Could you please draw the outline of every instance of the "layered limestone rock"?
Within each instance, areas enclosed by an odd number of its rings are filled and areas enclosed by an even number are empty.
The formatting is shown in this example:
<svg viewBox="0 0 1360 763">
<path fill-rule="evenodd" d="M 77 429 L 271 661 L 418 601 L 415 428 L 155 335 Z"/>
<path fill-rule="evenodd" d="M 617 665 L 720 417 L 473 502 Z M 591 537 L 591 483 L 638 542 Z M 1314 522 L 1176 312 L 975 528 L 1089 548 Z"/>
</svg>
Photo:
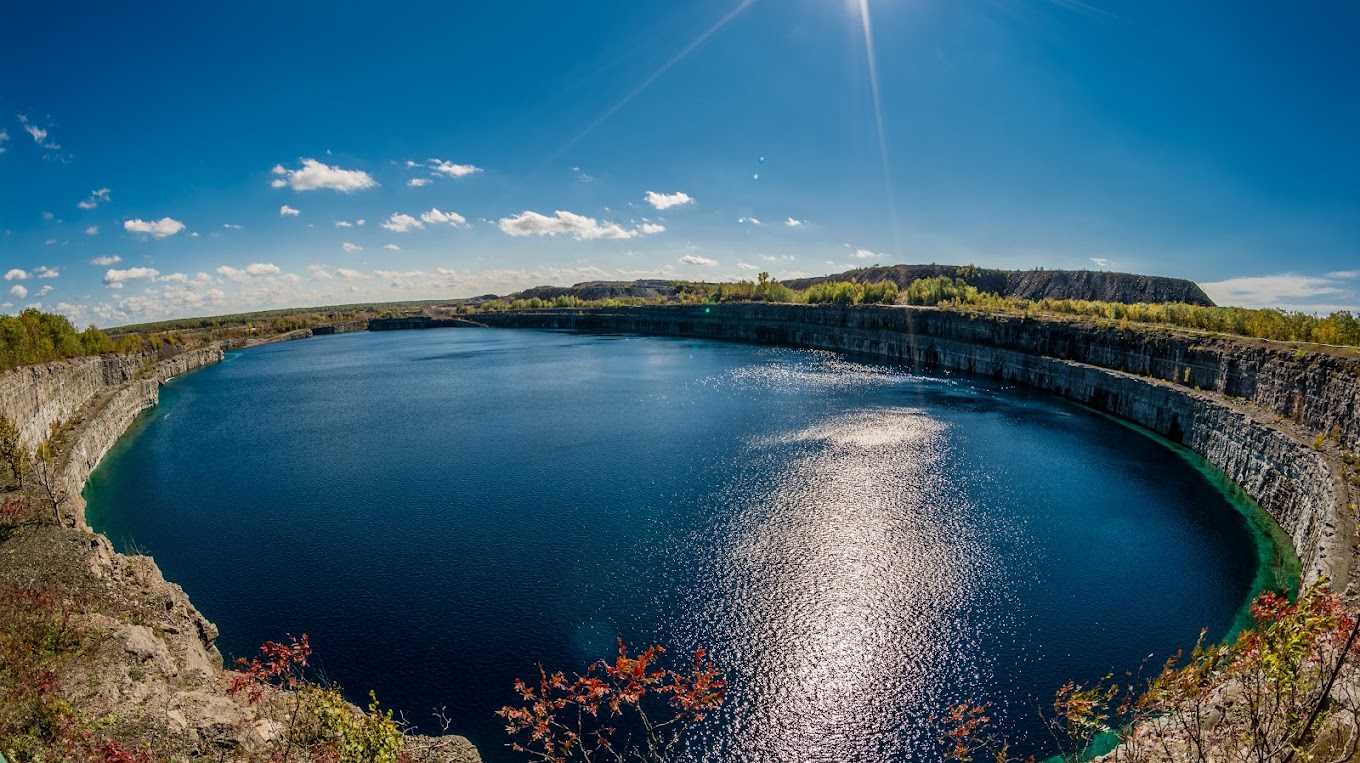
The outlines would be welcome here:
<svg viewBox="0 0 1360 763">
<path fill-rule="evenodd" d="M 1185 445 L 1226 473 L 1278 522 L 1292 540 L 1308 581 L 1324 574 L 1342 585 L 1350 582 L 1355 535 L 1353 502 L 1336 460 L 1306 442 L 1319 433 L 1350 449 L 1360 446 L 1360 361 L 1341 356 L 1223 338 L 1193 336 L 1169 330 L 1104 328 L 1073 321 L 894 306 L 773 305 L 755 303 L 510 312 L 478 315 L 490 326 L 554 328 L 692 336 L 861 353 L 890 361 L 976 373 L 1053 392 L 1136 423 Z"/>
</svg>

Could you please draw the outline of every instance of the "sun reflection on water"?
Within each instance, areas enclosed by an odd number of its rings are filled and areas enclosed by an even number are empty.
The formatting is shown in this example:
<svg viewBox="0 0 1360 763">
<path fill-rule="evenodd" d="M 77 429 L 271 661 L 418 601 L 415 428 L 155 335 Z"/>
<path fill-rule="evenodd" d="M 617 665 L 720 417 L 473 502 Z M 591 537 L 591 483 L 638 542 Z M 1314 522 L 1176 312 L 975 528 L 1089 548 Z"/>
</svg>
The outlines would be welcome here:
<svg viewBox="0 0 1360 763">
<path fill-rule="evenodd" d="M 957 626 L 970 598 L 986 578 L 986 557 L 963 499 L 935 468 L 948 450 L 946 426 L 920 409 L 879 408 L 835 415 L 804 428 L 748 442 L 747 456 L 767 474 L 778 463 L 780 477 L 769 485 L 731 485 L 743 507 L 712 534 L 722 540 L 708 560 L 711 565 L 697 589 L 712 592 L 695 603 L 695 631 L 726 634 L 731 641 L 716 648 L 734 678 L 728 730 L 703 759 L 765 761 L 843 761 L 866 755 L 909 761 L 931 732 L 928 727 L 904 728 L 903 718 L 924 717 L 976 681 L 953 655 L 968 648 L 968 635 Z M 830 368 L 800 369 L 759 368 L 733 373 L 728 381 L 770 389 L 785 384 L 840 387 L 886 381 L 880 368 L 864 374 L 851 363 Z"/>
</svg>

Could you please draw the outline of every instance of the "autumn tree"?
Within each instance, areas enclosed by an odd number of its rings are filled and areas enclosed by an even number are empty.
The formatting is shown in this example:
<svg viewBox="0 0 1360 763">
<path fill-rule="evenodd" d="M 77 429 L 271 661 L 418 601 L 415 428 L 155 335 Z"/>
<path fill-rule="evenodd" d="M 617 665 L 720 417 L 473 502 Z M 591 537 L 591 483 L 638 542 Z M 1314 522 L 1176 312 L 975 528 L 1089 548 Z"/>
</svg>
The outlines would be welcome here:
<svg viewBox="0 0 1360 763">
<path fill-rule="evenodd" d="M 1360 621 L 1322 581 L 1307 587 L 1294 602 L 1274 593 L 1261 594 L 1251 607 L 1254 624 L 1230 643 L 1210 645 L 1202 639 L 1188 657 L 1176 654 L 1150 679 L 1140 680 L 1136 674 L 1123 683 L 1111 681 L 1112 675 L 1091 684 L 1067 683 L 1040 715 L 1062 762 L 1088 761 L 1099 739 L 1113 739 L 1114 745 L 1104 760 L 1114 763 L 1300 763 L 1307 761 L 1346 761 L 1355 757 L 1360 741 L 1360 699 L 1357 695 L 1356 643 Z M 941 736 L 946 760 L 968 763 L 977 757 L 1002 763 L 1013 761 L 1004 737 L 992 727 L 985 706 L 960 705 L 945 715 Z"/>
<path fill-rule="evenodd" d="M 702 648 L 696 652 L 691 665 L 679 670 L 658 666 L 666 650 L 656 645 L 633 657 L 620 638 L 617 656 L 612 660 L 599 660 L 570 680 L 561 672 L 549 674 L 540 665 L 538 681 L 532 684 L 517 679 L 514 686 L 524 705 L 506 706 L 497 713 L 507 721 L 506 732 L 516 739 L 510 748 L 528 755 L 531 760 L 558 763 L 569 761 L 631 760 L 658 763 L 678 759 L 685 751 L 687 733 L 720 707 L 726 695 L 726 683 Z M 626 725 L 634 731 L 620 731 Z"/>
<path fill-rule="evenodd" d="M 63 524 L 62 507 L 70 497 L 60 467 L 57 446 L 52 438 L 39 444 L 32 459 L 32 469 L 33 481 L 42 498 L 50 507 L 55 521 L 58 525 Z"/>
</svg>

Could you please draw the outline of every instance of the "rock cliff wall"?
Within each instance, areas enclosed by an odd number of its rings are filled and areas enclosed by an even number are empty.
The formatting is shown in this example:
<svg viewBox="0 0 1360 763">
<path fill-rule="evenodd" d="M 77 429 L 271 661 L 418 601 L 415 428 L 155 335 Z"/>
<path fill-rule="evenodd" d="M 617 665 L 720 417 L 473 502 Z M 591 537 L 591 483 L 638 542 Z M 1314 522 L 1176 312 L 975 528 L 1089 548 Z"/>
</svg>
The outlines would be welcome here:
<svg viewBox="0 0 1360 763">
<path fill-rule="evenodd" d="M 1312 434 L 1334 434 L 1346 448 L 1360 444 L 1360 362 L 1337 356 L 1165 332 L 1096 327 L 1060 321 L 906 307 L 900 306 L 721 305 L 537 311 L 479 315 L 490 326 L 580 329 L 704 337 L 861 353 L 896 362 L 966 371 L 1044 389 L 1132 421 L 1186 445 L 1222 470 L 1273 516 L 1291 538 L 1309 580 L 1323 573 L 1343 585 L 1350 582 L 1355 528 L 1351 499 L 1336 461 L 1304 442 Z"/>
</svg>

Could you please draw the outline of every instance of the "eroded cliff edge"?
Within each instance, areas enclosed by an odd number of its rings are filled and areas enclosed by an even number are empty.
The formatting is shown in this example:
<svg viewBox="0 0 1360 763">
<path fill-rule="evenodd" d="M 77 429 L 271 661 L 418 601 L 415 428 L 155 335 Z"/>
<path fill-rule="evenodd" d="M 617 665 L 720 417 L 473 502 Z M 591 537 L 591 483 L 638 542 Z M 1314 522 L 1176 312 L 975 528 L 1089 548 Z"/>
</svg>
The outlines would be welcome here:
<svg viewBox="0 0 1360 763">
<path fill-rule="evenodd" d="M 1257 501 L 1290 536 L 1308 582 L 1325 573 L 1339 589 L 1352 586 L 1356 544 L 1355 504 L 1338 452 L 1360 446 L 1360 358 L 1222 337 L 1196 336 L 1169 330 L 1094 326 L 1074 321 L 901 306 L 782 305 L 753 303 L 529 311 L 481 314 L 477 319 L 493 327 L 550 328 L 688 336 L 858 353 L 893 362 L 970 372 L 1050 391 L 1143 426 L 1184 445 L 1209 460 Z"/>
</svg>

